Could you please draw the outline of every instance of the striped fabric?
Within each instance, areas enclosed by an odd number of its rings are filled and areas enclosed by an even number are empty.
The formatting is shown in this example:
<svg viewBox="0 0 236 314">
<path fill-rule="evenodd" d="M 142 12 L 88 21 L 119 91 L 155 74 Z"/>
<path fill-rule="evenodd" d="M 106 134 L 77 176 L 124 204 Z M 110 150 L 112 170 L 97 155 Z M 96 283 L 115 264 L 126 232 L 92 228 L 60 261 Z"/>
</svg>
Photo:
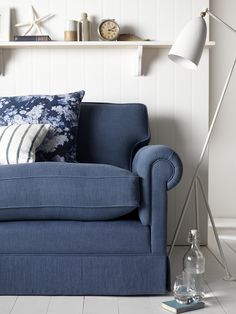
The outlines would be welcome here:
<svg viewBox="0 0 236 314">
<path fill-rule="evenodd" d="M 42 142 L 46 135 L 50 127 L 50 124 L 22 124 L 20 125 L 15 124 L 8 126 L 0 127 L 0 165 L 12 164 L 27 163 L 31 163 L 35 161 L 35 152 L 37 148 Z"/>
</svg>

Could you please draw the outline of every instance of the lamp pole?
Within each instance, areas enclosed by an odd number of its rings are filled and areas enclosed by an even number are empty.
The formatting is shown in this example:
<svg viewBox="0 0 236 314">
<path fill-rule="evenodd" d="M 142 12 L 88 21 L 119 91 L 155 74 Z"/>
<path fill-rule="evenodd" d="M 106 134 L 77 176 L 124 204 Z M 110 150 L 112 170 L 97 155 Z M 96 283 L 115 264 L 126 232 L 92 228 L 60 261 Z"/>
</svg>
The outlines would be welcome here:
<svg viewBox="0 0 236 314">
<path fill-rule="evenodd" d="M 222 261 L 226 273 L 225 280 L 235 280 L 235 278 L 230 274 L 227 263 L 219 238 L 210 207 L 204 192 L 203 187 L 200 180 L 198 176 L 198 172 L 204 158 L 213 130 L 221 108 L 228 86 L 234 69 L 236 64 L 236 56 L 230 69 L 225 83 L 214 115 L 204 144 L 202 150 L 201 154 L 192 179 L 190 185 L 181 213 L 169 251 L 169 257 L 171 257 L 178 236 L 187 208 L 192 191 L 195 184 L 199 184 L 201 192 L 202 192 L 206 207 L 208 213 L 212 224 L 213 230 Z M 208 8 L 199 14 L 203 17 L 207 14 L 222 24 L 235 33 L 236 30 L 223 21 L 219 18 L 210 12 Z"/>
</svg>

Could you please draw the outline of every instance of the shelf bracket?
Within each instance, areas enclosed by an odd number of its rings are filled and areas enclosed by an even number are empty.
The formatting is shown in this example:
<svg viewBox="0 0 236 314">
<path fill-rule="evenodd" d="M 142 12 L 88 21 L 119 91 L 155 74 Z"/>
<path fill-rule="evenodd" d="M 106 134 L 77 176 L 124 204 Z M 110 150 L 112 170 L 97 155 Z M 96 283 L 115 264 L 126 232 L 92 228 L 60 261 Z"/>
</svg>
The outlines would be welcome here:
<svg viewBox="0 0 236 314">
<path fill-rule="evenodd" d="M 4 56 L 3 49 L 4 48 L 0 49 L 0 76 L 4 76 Z"/>
<path fill-rule="evenodd" d="M 143 46 L 141 45 L 137 47 L 136 67 L 135 72 L 136 70 L 136 76 L 141 76 L 143 75 L 142 72 L 143 55 Z"/>
</svg>

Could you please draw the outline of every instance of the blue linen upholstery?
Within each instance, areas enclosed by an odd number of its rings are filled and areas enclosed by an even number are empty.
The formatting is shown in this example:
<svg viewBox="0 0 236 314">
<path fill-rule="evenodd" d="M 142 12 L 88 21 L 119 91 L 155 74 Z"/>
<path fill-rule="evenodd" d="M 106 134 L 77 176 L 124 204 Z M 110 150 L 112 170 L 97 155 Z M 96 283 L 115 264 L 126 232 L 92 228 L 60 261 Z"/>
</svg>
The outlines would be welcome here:
<svg viewBox="0 0 236 314">
<path fill-rule="evenodd" d="M 133 158 L 138 149 L 149 143 L 150 138 L 150 134 L 148 122 L 148 118 L 146 106 L 142 104 L 113 104 L 91 103 L 83 103 L 82 101 L 80 115 L 81 117 L 78 130 L 78 160 L 79 162 L 108 164 L 131 170 Z"/>
<path fill-rule="evenodd" d="M 138 151 L 133 161 L 133 172 L 141 177 L 142 186 L 141 188 L 143 197 L 142 200 L 141 205 L 138 210 L 140 219 L 143 224 L 151 226 L 151 249 L 153 253 L 162 255 L 166 254 L 167 240 L 167 190 L 171 189 L 180 181 L 182 174 L 182 164 L 180 159 L 174 151 L 168 147 L 161 145 L 153 145 L 144 147 Z"/>
<path fill-rule="evenodd" d="M 86 255 L 80 254 L 35 254 L 37 255 L 17 254 L 13 255 L 7 254 L 0 254 L 1 276 L 0 294 L 3 295 L 125 295 L 148 295 L 165 294 L 167 289 L 166 284 L 168 280 L 168 269 L 166 256 L 159 256 L 151 254 L 116 254 L 102 255 L 90 254 Z"/>
<path fill-rule="evenodd" d="M 83 221 L 22 221 L 0 222 L 0 254 L 150 254 L 151 250 L 150 245 L 150 228 L 141 224 L 136 220 L 126 219 L 128 220 L 115 220 L 108 223 L 105 221 L 81 222 Z"/>
<path fill-rule="evenodd" d="M 177 154 L 171 149 L 163 145 L 149 145 L 151 146 L 146 146 L 139 150 L 135 156 L 133 161 L 132 170 L 135 174 L 141 178 L 143 195 L 142 203 L 138 210 L 141 222 L 145 225 L 151 224 L 153 211 L 153 208 L 158 207 L 159 200 L 157 200 L 157 204 L 152 204 L 154 195 L 157 195 L 160 188 L 159 184 L 154 184 L 153 180 L 150 180 L 150 173 L 151 175 L 151 179 L 155 179 L 161 176 L 161 179 L 164 185 L 163 190 L 169 190 L 177 184 L 181 178 L 182 172 L 182 164 Z M 157 175 L 154 175 L 153 172 L 157 172 Z M 152 194 L 149 192 L 152 191 Z"/>
<path fill-rule="evenodd" d="M 156 145 L 146 146 L 150 139 L 146 106 L 139 104 L 103 104 L 87 103 L 82 105 L 79 128 L 78 155 L 79 164 L 47 163 L 43 164 L 7 166 L 0 168 L 0 178 L 10 187 L 6 179 L 12 180 L 13 174 L 21 178 L 14 181 L 20 181 L 25 176 L 48 174 L 48 179 L 44 182 L 48 189 L 53 184 L 55 189 L 51 202 L 57 197 L 59 202 L 64 205 L 64 213 L 71 210 L 68 205 L 75 201 L 75 205 L 80 202 L 78 191 L 83 188 L 75 178 L 78 168 L 82 177 L 86 174 L 96 176 L 108 174 L 113 176 L 118 174 L 131 180 L 130 190 L 124 191 L 123 180 L 116 186 L 111 183 L 105 194 L 99 180 L 96 187 L 102 198 L 96 201 L 103 203 L 107 200 L 117 200 L 117 194 L 126 193 L 137 208 L 128 214 L 117 219 L 104 221 L 73 221 L 57 220 L 0 222 L 0 294 L 5 295 L 17 294 L 30 295 L 141 295 L 164 294 L 170 289 L 170 278 L 169 261 L 166 255 L 166 237 L 167 191 L 175 186 L 181 178 L 182 164 L 176 153 L 168 147 Z M 1 184 L 0 188 L 6 195 L 0 197 L 5 200 L 4 207 L 0 211 L 7 211 L 13 196 L 30 203 L 33 197 L 39 202 L 50 201 L 46 189 L 38 190 L 39 194 L 33 196 L 33 186 L 28 185 L 30 191 L 26 193 L 24 184 L 12 184 L 21 196 L 16 196 L 15 192 Z M 86 198 L 87 185 L 83 192 L 79 193 L 81 198 Z M 62 176 L 66 177 L 63 187 L 66 193 L 61 188 Z M 27 212 L 28 208 L 25 206 L 19 210 Z M 88 202 L 94 197 L 91 192 Z M 54 173 L 58 176 L 50 177 Z M 114 195 L 110 194 L 113 189 Z M 63 194 L 63 198 L 58 191 Z"/>
<path fill-rule="evenodd" d="M 15 165 L 0 166 L 0 220 L 33 220 L 40 219 L 45 220 L 49 219 L 72 220 L 102 220 L 113 219 L 127 214 L 139 206 L 139 177 L 133 174 L 128 170 L 109 165 L 96 164 L 54 163 L 38 162 L 38 163 Z"/>
</svg>

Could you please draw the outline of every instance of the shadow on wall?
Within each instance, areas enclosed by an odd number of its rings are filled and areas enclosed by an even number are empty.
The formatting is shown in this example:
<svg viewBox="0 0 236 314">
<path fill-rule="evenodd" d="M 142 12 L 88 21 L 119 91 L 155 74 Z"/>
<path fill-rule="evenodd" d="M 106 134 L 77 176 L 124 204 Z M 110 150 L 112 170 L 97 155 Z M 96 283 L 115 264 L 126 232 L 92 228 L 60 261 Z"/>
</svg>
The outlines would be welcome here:
<svg viewBox="0 0 236 314">
<path fill-rule="evenodd" d="M 129 24 L 125 25 L 126 24 L 122 25 L 121 30 L 120 28 L 120 33 L 123 34 L 135 34 L 135 30 L 136 31 L 134 27 L 132 26 L 134 25 L 127 25 Z"/>
<path fill-rule="evenodd" d="M 157 59 L 159 55 L 159 53 L 158 49 L 148 49 L 148 48 L 143 50 L 143 69 L 142 74 L 144 75 L 148 75 L 148 74 L 153 68 L 152 66 L 154 62 L 156 62 Z"/>
<path fill-rule="evenodd" d="M 181 127 L 176 120 L 166 116 L 154 117 L 151 115 L 149 119 L 151 134 L 151 144 L 167 145 L 176 151 L 180 157 L 183 163 L 183 176 L 179 185 L 173 190 L 169 191 L 168 198 L 169 207 L 173 210 L 172 212 L 168 211 L 167 230 L 168 230 L 167 239 L 167 243 L 170 244 L 174 234 L 176 226 L 180 216 L 192 178 L 195 167 L 191 154 L 191 145 L 193 144 L 186 141 L 186 135 Z M 196 227 L 196 217 L 194 192 L 192 194 L 182 226 L 180 234 L 177 240 L 177 243 L 187 243 L 187 238 L 189 230 Z M 203 200 L 200 195 L 198 199 L 199 203 L 200 214 L 199 212 L 201 238 L 203 239 L 207 238 L 205 234 L 207 231 L 207 217 L 206 212 L 204 209 Z M 208 176 L 207 168 L 203 167 L 201 174 L 201 177 L 205 180 Z M 203 242 L 201 243 L 205 245 L 207 243 Z M 198 156 L 194 159 L 198 160 Z M 194 137 L 192 141 L 194 144 Z"/>
<path fill-rule="evenodd" d="M 98 31 L 99 20 L 98 19 L 96 16 L 90 16 L 91 26 L 91 34 L 90 32 L 91 38 L 89 38 L 93 41 L 95 41 L 99 40 Z"/>
<path fill-rule="evenodd" d="M 7 73 L 7 69 L 9 62 L 9 60 L 13 58 L 12 55 L 13 55 L 13 51 L 10 49 L 4 49 L 0 50 L 0 73 L 1 75 L 5 75 Z"/>
<path fill-rule="evenodd" d="M 7 72 L 7 68 L 9 60 L 13 58 L 12 57 L 13 51 L 10 49 L 1 49 L 0 52 L 0 73 L 1 75 L 5 75 Z M 14 37 L 15 34 L 16 36 L 16 31 L 15 27 L 16 21 L 16 10 L 11 8 L 10 11 L 11 19 L 10 17 L 11 23 L 10 27 L 11 31 L 10 36 L 10 40 L 12 41 Z"/>
<path fill-rule="evenodd" d="M 16 28 L 15 25 L 17 22 L 17 16 L 16 9 L 11 8 L 11 13 L 10 11 L 11 19 L 11 40 L 13 40 L 14 36 L 14 35 L 18 35 L 17 30 L 20 28 Z"/>
</svg>

